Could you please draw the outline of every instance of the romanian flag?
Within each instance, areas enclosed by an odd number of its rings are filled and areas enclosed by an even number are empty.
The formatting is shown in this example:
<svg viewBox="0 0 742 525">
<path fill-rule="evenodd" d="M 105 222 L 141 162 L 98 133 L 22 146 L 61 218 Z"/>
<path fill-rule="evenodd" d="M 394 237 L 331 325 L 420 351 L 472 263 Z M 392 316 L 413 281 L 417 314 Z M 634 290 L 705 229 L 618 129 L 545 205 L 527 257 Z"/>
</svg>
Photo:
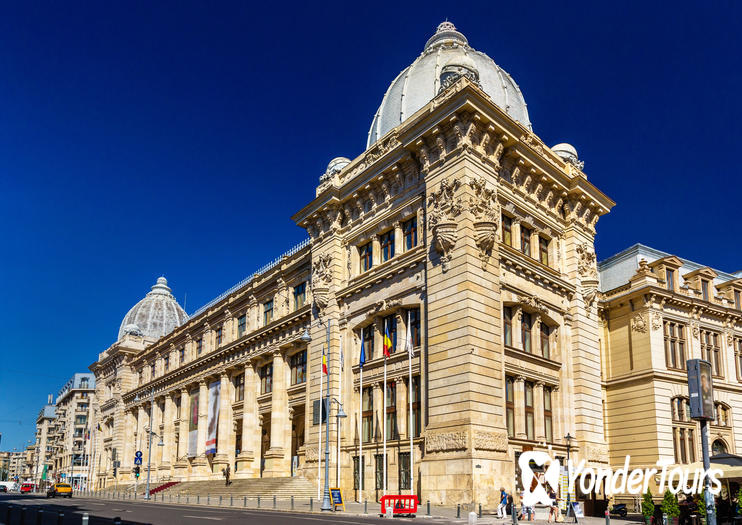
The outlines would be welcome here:
<svg viewBox="0 0 742 525">
<path fill-rule="evenodd" d="M 385 325 L 385 331 L 383 341 L 383 352 L 385 357 L 389 358 L 391 353 L 392 347 L 392 342 L 389 333 L 388 321 Z"/>
<path fill-rule="evenodd" d="M 364 364 L 366 361 L 365 349 L 364 342 L 364 331 L 362 327 L 361 332 L 361 346 L 359 364 L 359 366 L 362 370 Z"/>
<path fill-rule="evenodd" d="M 322 360 L 322 372 L 326 375 L 328 375 L 327 361 L 326 358 L 325 349 L 323 345 Z"/>
</svg>

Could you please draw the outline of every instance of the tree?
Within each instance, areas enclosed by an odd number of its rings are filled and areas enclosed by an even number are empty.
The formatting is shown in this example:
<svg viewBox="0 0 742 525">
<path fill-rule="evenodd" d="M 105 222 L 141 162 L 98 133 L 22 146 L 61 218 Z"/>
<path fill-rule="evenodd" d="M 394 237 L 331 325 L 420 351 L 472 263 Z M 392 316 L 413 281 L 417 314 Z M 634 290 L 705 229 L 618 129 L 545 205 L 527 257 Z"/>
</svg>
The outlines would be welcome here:
<svg viewBox="0 0 742 525">
<path fill-rule="evenodd" d="M 697 494 L 695 500 L 696 498 L 695 504 L 696 503 L 697 512 L 704 520 L 707 516 L 707 511 L 705 498 L 706 496 L 706 490 L 704 490 L 701 494 Z"/>
<path fill-rule="evenodd" d="M 668 488 L 664 494 L 663 501 L 661 505 L 662 512 L 669 517 L 676 518 L 680 516 L 680 510 L 676 496 L 675 496 Z"/>
<path fill-rule="evenodd" d="M 652 517 L 654 513 L 655 509 L 655 504 L 654 504 L 652 495 L 648 487 L 646 492 L 643 496 L 642 507 L 642 513 L 644 517 L 648 519 Z"/>
</svg>

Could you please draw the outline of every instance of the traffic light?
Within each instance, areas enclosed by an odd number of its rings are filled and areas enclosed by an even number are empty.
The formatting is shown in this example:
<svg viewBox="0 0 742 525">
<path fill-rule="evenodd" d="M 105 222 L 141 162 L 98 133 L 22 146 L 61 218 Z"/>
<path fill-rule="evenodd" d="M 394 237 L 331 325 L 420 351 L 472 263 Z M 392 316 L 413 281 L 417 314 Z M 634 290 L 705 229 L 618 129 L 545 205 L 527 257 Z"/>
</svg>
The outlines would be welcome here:
<svg viewBox="0 0 742 525">
<path fill-rule="evenodd" d="M 139 466 L 135 466 L 134 469 L 135 477 L 138 478 L 140 477 L 140 468 Z"/>
<path fill-rule="evenodd" d="M 117 477 L 117 469 L 118 468 L 114 467 L 113 472 L 113 476 L 116 477 Z"/>
</svg>

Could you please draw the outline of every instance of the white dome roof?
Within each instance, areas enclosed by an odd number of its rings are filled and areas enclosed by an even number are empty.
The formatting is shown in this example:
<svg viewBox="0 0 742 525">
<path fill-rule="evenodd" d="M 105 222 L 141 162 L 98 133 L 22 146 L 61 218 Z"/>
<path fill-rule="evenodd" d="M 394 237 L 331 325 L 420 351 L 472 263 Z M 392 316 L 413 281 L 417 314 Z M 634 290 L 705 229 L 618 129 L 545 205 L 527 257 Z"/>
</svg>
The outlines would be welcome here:
<svg viewBox="0 0 742 525">
<path fill-rule="evenodd" d="M 422 54 L 408 67 L 401 72 L 390 85 L 373 119 L 368 135 L 367 148 L 424 106 L 439 93 L 441 82 L 441 73 L 445 73 L 444 69 L 459 68 L 471 71 L 492 101 L 514 119 L 530 129 L 531 126 L 525 101 L 518 86 L 509 74 L 496 65 L 490 57 L 470 47 L 466 38 L 462 33 L 458 32 L 452 23 L 444 22 L 438 26 L 436 33 L 428 40 Z"/>
<path fill-rule="evenodd" d="M 167 285 L 167 281 L 164 277 L 160 277 L 147 295 L 133 307 L 129 311 L 122 321 L 118 335 L 119 342 L 127 334 L 143 335 L 148 338 L 157 339 L 171 332 L 187 320 L 188 316 L 171 293 L 171 289 Z"/>
</svg>

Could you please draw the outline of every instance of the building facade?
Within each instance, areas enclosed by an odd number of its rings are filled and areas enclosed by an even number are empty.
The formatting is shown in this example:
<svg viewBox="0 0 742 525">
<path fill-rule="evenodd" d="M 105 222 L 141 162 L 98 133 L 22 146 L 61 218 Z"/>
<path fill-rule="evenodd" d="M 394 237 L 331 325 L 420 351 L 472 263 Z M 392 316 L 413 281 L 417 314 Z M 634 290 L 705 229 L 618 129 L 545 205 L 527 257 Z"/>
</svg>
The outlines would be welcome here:
<svg viewBox="0 0 742 525">
<path fill-rule="evenodd" d="M 34 455 L 33 478 L 34 482 L 38 485 L 43 481 L 50 480 L 53 468 L 55 450 L 52 443 L 56 438 L 59 431 L 56 422 L 56 407 L 52 403 L 52 395 L 50 394 L 48 400 L 48 404 L 41 409 L 37 417 L 35 438 Z"/>
<path fill-rule="evenodd" d="M 712 455 L 738 452 L 742 436 L 742 272 L 730 274 L 643 245 L 636 245 L 601 262 L 599 266 L 601 288 L 600 331 L 606 431 L 612 464 L 619 464 L 628 453 L 637 467 L 653 466 L 660 460 L 676 464 L 687 464 L 701 461 L 701 440 L 699 424 L 690 419 L 686 363 L 687 359 L 704 359 L 712 364 L 716 420 L 709 424 L 709 442 Z"/>
<path fill-rule="evenodd" d="M 121 324 L 118 340 L 89 367 L 96 377 L 96 419 L 101 425 L 94 438 L 94 474 L 97 487 L 133 481 L 134 453 L 146 450 L 152 438 L 153 479 L 201 480 L 218 478 L 228 465 L 236 477 L 302 477 L 319 484 L 321 385 L 342 405 L 347 418 L 336 418 L 339 404 L 333 400 L 329 410 L 332 473 L 339 462 L 339 485 L 358 499 L 377 499 L 385 489 L 391 494 L 412 490 L 432 503 L 495 503 L 500 485 L 513 489 L 518 455 L 525 450 L 547 450 L 558 456 L 566 455 L 565 434 L 573 435 L 572 450 L 595 465 L 605 465 L 610 458 L 604 416 L 599 282 L 594 247 L 596 221 L 614 204 L 589 182 L 575 149 L 567 143 L 548 148 L 533 132 L 523 96 L 513 79 L 484 54 L 473 49 L 451 23 L 443 23 L 425 45 L 423 53 L 393 81 L 372 121 L 365 152 L 353 160 L 337 156 L 321 177 L 313 200 L 293 216 L 310 238 L 187 318 L 162 279 L 152 290 L 156 298 L 134 307 Z M 361 347 L 365 355 L 361 381 Z"/>
<path fill-rule="evenodd" d="M 70 483 L 76 488 L 82 489 L 86 487 L 92 451 L 91 433 L 92 423 L 91 416 L 95 402 L 95 376 L 91 373 L 75 373 L 60 390 L 55 401 L 55 410 L 56 418 L 53 425 L 54 429 L 48 440 L 53 450 L 52 467 L 51 467 L 53 478 Z"/>
</svg>

